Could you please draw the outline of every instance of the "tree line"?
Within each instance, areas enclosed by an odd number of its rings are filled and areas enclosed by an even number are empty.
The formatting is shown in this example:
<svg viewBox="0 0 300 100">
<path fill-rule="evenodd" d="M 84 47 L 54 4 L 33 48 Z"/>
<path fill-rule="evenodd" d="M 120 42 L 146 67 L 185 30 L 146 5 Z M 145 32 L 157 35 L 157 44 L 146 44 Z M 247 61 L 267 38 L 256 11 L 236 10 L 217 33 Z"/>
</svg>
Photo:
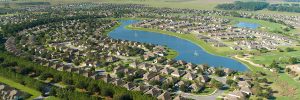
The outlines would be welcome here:
<svg viewBox="0 0 300 100">
<path fill-rule="evenodd" d="M 269 3 L 265 2 L 245 2 L 237 1 L 233 3 L 224 4 L 220 4 L 216 6 L 217 9 L 230 10 L 240 10 L 255 11 L 264 9 L 268 7 Z"/>
<path fill-rule="evenodd" d="M 255 11 L 260 10 L 267 9 L 271 11 L 275 11 L 290 12 L 295 12 L 299 13 L 300 11 L 300 4 L 270 4 L 266 2 L 256 2 L 250 1 L 252 2 L 245 2 L 237 1 L 233 3 L 221 4 L 217 5 L 215 8 L 219 9 L 228 10 L 238 10 Z M 294 0 L 296 1 L 298 0 Z"/>
<path fill-rule="evenodd" d="M 268 10 L 275 11 L 292 12 L 295 12 L 300 13 L 300 4 L 272 4 L 268 7 Z"/>
</svg>

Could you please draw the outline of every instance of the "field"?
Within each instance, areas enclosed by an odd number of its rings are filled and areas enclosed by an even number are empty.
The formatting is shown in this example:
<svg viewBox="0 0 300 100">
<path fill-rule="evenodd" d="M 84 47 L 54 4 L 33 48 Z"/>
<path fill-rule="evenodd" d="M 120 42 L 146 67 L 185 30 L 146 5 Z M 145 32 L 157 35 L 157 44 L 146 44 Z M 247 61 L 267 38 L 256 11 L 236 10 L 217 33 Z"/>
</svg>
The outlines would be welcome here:
<svg viewBox="0 0 300 100">
<path fill-rule="evenodd" d="M 13 7 L 19 7 L 14 3 L 27 2 L 50 2 L 52 6 L 53 5 L 63 4 L 78 3 L 85 2 L 104 3 L 110 3 L 129 4 L 127 3 L 136 4 L 145 4 L 154 7 L 161 7 L 178 8 L 182 8 L 201 9 L 205 9 L 210 10 L 215 9 L 214 7 L 219 4 L 224 3 L 230 3 L 235 1 L 237 0 L 18 0 L 14 1 L 11 2 L 14 2 L 10 5 Z M 262 10 L 261 11 L 257 11 L 254 13 L 267 14 L 275 14 L 294 15 L 300 15 L 300 13 L 279 12 L 274 11 Z M 282 0 L 265 0 L 271 3 L 283 3 Z M 0 7 L 2 7 L 5 5 L 1 5 L 0 3 Z M 242 0 L 245 1 L 252 1 L 250 0 Z"/>
<path fill-rule="evenodd" d="M 21 84 L 15 82 L 6 78 L 0 76 L 0 82 L 4 83 L 10 86 L 25 92 L 31 94 L 32 96 L 27 100 L 31 100 L 35 98 L 36 98 L 42 94 L 38 91 L 31 88 L 29 88 Z"/>
<path fill-rule="evenodd" d="M 289 57 L 295 57 L 300 58 L 300 47 L 294 47 L 295 51 L 289 52 L 280 52 L 276 50 L 277 51 L 272 51 L 265 53 L 260 54 L 253 57 L 251 57 L 251 60 L 256 63 L 259 64 L 264 64 L 268 65 L 272 63 L 274 59 L 275 60 L 278 61 L 286 62 Z"/>
</svg>

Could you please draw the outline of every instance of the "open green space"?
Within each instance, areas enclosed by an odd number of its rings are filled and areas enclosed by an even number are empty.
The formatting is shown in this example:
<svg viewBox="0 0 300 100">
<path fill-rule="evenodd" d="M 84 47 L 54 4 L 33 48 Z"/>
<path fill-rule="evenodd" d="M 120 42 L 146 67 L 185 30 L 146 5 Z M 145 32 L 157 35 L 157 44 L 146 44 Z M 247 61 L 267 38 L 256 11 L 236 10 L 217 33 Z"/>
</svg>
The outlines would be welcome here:
<svg viewBox="0 0 300 100">
<path fill-rule="evenodd" d="M 255 63 L 260 64 L 264 64 L 268 65 L 272 63 L 275 59 L 275 61 L 285 62 L 287 61 L 289 57 L 295 57 L 300 58 L 300 47 L 294 47 L 295 50 L 290 52 L 285 52 L 287 51 L 282 52 L 276 51 L 278 50 L 272 51 L 270 51 L 266 53 L 262 53 L 254 56 L 250 58 L 252 59 L 251 60 Z"/>
<path fill-rule="evenodd" d="M 167 57 L 169 59 L 173 59 L 177 57 L 178 56 L 178 52 L 176 52 L 176 51 L 172 49 L 168 49 L 167 54 L 168 54 Z"/>
<path fill-rule="evenodd" d="M 36 98 L 42 94 L 38 91 L 34 89 L 30 88 L 27 87 L 23 85 L 8 79 L 4 77 L 0 76 L 0 82 L 4 83 L 10 86 L 20 90 L 24 92 L 28 93 L 32 95 L 28 100 L 32 100 L 32 99 Z"/>
<path fill-rule="evenodd" d="M 202 91 L 198 93 L 197 94 L 197 95 L 201 95 L 205 96 L 210 95 L 216 91 L 216 89 L 214 88 L 207 88 L 209 87 L 206 88 Z"/>
</svg>

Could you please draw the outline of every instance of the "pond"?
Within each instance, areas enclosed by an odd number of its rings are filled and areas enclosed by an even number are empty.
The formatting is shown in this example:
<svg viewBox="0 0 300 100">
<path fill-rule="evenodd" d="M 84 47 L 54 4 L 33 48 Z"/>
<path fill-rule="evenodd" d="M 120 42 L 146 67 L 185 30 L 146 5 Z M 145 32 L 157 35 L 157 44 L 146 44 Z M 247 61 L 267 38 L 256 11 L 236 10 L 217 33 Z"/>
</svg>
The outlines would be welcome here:
<svg viewBox="0 0 300 100">
<path fill-rule="evenodd" d="M 214 67 L 218 67 L 222 66 L 228 68 L 239 71 L 245 71 L 249 69 L 246 66 L 239 62 L 233 59 L 219 56 L 213 55 L 207 52 L 200 47 L 186 40 L 181 39 L 176 37 L 158 33 L 134 30 L 129 30 L 125 28 L 125 26 L 138 22 L 137 20 L 122 20 L 122 25 L 121 25 L 109 33 L 110 38 L 125 40 L 135 41 L 144 43 L 148 43 L 167 46 L 168 47 L 178 52 L 178 56 L 174 59 L 179 60 L 183 60 L 189 62 L 191 62 L 197 64 L 207 64 Z"/>
<path fill-rule="evenodd" d="M 258 24 L 245 22 L 240 22 L 234 26 L 244 28 L 254 29 L 256 29 L 261 26 Z"/>
</svg>

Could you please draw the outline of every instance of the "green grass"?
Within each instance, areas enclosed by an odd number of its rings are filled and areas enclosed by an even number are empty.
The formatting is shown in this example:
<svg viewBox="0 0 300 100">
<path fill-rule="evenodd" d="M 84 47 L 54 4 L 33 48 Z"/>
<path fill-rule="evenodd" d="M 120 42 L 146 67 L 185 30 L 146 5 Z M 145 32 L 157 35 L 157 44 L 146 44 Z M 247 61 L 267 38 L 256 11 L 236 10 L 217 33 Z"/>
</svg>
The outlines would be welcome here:
<svg viewBox="0 0 300 100">
<path fill-rule="evenodd" d="M 178 52 L 172 49 L 168 49 L 167 55 L 168 53 L 167 58 L 168 59 L 173 59 L 177 57 L 178 56 Z"/>
<path fill-rule="evenodd" d="M 217 89 L 213 88 L 206 87 L 204 90 L 196 94 L 199 95 L 203 95 L 203 96 L 212 94 L 212 93 Z"/>
<path fill-rule="evenodd" d="M 36 98 L 41 95 L 41 92 L 38 91 L 34 89 L 30 88 L 27 87 L 21 84 L 15 82 L 4 77 L 0 76 L 0 82 L 4 83 L 10 86 L 20 90 L 24 92 L 28 93 L 32 95 L 28 100 L 32 100 L 32 99 Z"/>
<path fill-rule="evenodd" d="M 43 100 L 62 100 L 58 98 L 53 96 L 50 96 L 47 98 Z"/>
<path fill-rule="evenodd" d="M 284 62 L 288 60 L 287 59 L 290 57 L 295 57 L 300 58 L 300 47 L 294 47 L 295 51 L 289 52 L 280 52 L 276 50 L 277 51 L 272 51 L 265 53 L 261 53 L 263 54 L 256 55 L 252 57 L 251 56 L 251 60 L 255 63 L 260 64 L 264 64 L 268 65 L 272 63 L 274 59 L 276 61 L 280 61 Z"/>
</svg>

